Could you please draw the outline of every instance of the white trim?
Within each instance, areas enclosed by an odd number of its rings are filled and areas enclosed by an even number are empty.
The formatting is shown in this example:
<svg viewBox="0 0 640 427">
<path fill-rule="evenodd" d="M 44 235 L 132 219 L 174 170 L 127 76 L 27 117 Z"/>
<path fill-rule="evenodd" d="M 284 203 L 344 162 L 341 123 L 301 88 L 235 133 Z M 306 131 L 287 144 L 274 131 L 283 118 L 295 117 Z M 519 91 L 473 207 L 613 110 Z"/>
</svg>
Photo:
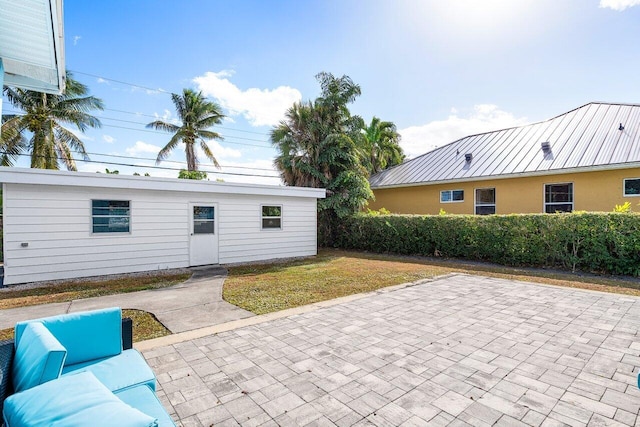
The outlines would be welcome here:
<svg viewBox="0 0 640 427">
<path fill-rule="evenodd" d="M 610 165 L 603 165 L 562 169 L 553 170 L 497 175 L 491 175 L 478 177 L 458 178 L 447 180 L 429 181 L 381 186 L 372 186 L 371 190 L 380 190 L 396 188 L 434 185 L 463 183 L 472 182 L 493 180 L 521 178 L 578 173 L 603 171 L 640 168 L 640 162 L 633 162 Z"/>
<path fill-rule="evenodd" d="M 259 214 L 260 212 L 260 230 L 269 232 L 276 231 L 281 231 L 284 229 L 283 218 L 283 213 L 284 209 L 282 204 L 261 204 Z M 269 216 L 265 217 L 263 214 L 263 209 L 265 206 L 270 207 L 280 207 L 280 217 Z M 263 221 L 266 218 L 280 218 L 280 227 L 276 228 L 277 227 L 270 227 L 264 228 Z"/>
<path fill-rule="evenodd" d="M 575 193 L 574 182 L 568 181 L 570 182 L 561 182 L 543 183 L 543 206 L 542 213 L 547 213 L 546 210 L 547 204 L 552 205 L 565 205 L 570 203 L 568 202 L 556 202 L 546 203 L 546 185 L 566 185 L 571 184 L 571 212 L 575 212 Z"/>
<path fill-rule="evenodd" d="M 0 182 L 19 184 L 57 185 L 66 186 L 122 189 L 132 189 L 205 193 L 258 195 L 321 198 L 326 198 L 326 189 L 299 187 L 275 186 L 255 184 L 234 183 L 151 177 L 59 171 L 8 167 L 0 167 Z"/>
<path fill-rule="evenodd" d="M 460 203 L 464 202 L 464 189 L 456 189 L 452 190 L 441 190 L 439 200 L 440 198 L 440 203 L 444 204 L 455 203 Z M 456 191 L 461 191 L 463 195 L 463 199 L 461 200 L 453 200 L 453 192 L 455 192 Z M 443 201 L 442 198 L 442 193 L 444 193 L 445 192 L 450 192 L 451 194 L 451 200 L 447 201 Z"/>
<path fill-rule="evenodd" d="M 497 210 L 497 195 L 496 188 L 494 187 L 478 187 L 473 190 L 474 196 L 474 215 L 480 215 L 476 213 L 476 210 L 478 206 L 493 206 L 494 208 L 494 214 L 496 214 Z M 477 190 L 493 190 L 494 194 L 494 200 L 493 204 L 486 204 L 478 205 L 477 200 Z"/>
<path fill-rule="evenodd" d="M 640 178 L 624 178 L 623 181 L 623 197 L 640 197 L 640 194 L 626 194 L 626 181 L 629 180 L 640 180 Z"/>
</svg>

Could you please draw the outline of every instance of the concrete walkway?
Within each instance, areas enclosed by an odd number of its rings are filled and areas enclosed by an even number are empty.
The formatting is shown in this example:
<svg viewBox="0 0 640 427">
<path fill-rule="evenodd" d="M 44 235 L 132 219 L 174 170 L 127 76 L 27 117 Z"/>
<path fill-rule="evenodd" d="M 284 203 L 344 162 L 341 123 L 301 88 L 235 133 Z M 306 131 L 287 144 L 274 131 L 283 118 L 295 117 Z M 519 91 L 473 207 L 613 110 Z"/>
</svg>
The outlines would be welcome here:
<svg viewBox="0 0 640 427">
<path fill-rule="evenodd" d="M 171 332 L 178 333 L 253 316 L 253 314 L 222 300 L 222 286 L 227 275 L 226 270 L 220 267 L 202 267 L 193 269 L 193 276 L 185 282 L 171 287 L 76 300 L 69 302 L 48 304 L 4 310 L 0 310 L 0 329 L 13 327 L 19 321 L 66 313 L 118 306 L 123 308 L 138 309 L 153 313 Z"/>
<path fill-rule="evenodd" d="M 640 426 L 640 392 L 636 383 L 640 361 L 640 298 L 475 276 L 455 275 L 416 285 L 381 291 L 322 307 L 317 304 L 296 314 L 275 320 L 268 315 L 232 322 L 246 326 L 194 339 L 143 349 L 143 353 L 158 376 L 159 397 L 180 426 L 418 426 Z M 180 335 L 192 336 L 196 331 Z"/>
</svg>

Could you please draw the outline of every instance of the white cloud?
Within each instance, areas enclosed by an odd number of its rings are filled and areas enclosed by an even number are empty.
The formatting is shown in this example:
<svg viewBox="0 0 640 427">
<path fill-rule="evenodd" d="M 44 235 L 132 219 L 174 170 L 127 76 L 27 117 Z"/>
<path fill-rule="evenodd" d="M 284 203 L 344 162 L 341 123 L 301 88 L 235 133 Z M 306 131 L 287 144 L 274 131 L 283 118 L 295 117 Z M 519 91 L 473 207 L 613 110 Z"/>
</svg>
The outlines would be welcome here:
<svg viewBox="0 0 640 427">
<path fill-rule="evenodd" d="M 76 46 L 81 38 L 83 37 L 77 35 L 73 37 L 73 45 Z"/>
<path fill-rule="evenodd" d="M 108 81 L 100 77 L 98 77 L 96 81 L 98 82 L 96 83 L 103 84 L 107 84 L 108 86 L 109 82 Z"/>
<path fill-rule="evenodd" d="M 149 153 L 157 156 L 158 152 L 163 148 L 161 147 L 141 141 L 137 141 L 134 145 L 125 149 L 126 153 L 131 156 L 136 156 L 141 154 L 145 154 Z"/>
<path fill-rule="evenodd" d="M 473 107 L 473 111 L 466 117 L 460 117 L 457 109 L 453 108 L 448 118 L 444 120 L 436 120 L 420 126 L 412 126 L 398 131 L 402 137 L 400 144 L 408 157 L 412 158 L 425 153 L 439 146 L 449 143 L 466 136 L 521 125 L 528 123 L 526 118 L 517 118 L 511 113 L 499 109 L 496 105 L 488 104 L 478 104 Z"/>
<path fill-rule="evenodd" d="M 233 76 L 233 71 L 223 71 L 217 73 L 209 72 L 195 78 L 193 80 L 204 95 L 214 98 L 232 115 L 243 115 L 252 126 L 272 126 L 277 124 L 284 116 L 285 111 L 295 102 L 299 101 L 303 97 L 297 89 L 286 86 L 280 86 L 274 89 L 268 89 L 250 88 L 243 91 L 232 83 L 227 78 Z"/>
<path fill-rule="evenodd" d="M 117 140 L 116 139 L 109 135 L 105 134 L 103 136 L 103 140 L 108 143 L 110 144 Z"/>
<path fill-rule="evenodd" d="M 599 7 L 604 8 L 609 8 L 618 11 L 622 11 L 626 9 L 631 7 L 640 5 L 640 0 L 600 0 Z"/>
</svg>

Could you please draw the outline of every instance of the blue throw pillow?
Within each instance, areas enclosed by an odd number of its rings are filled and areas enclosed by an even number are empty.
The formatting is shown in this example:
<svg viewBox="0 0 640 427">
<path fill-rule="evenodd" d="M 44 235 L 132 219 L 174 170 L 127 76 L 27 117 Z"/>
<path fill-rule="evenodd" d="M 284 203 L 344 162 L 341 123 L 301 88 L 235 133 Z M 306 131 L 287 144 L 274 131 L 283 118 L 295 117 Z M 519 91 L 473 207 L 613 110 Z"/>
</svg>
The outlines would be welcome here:
<svg viewBox="0 0 640 427">
<path fill-rule="evenodd" d="M 66 357 L 66 349 L 60 344 L 46 327 L 40 323 L 29 323 L 25 328 L 21 339 L 17 345 L 12 370 L 12 380 L 15 392 L 19 392 L 57 378 L 60 376 Z"/>
</svg>

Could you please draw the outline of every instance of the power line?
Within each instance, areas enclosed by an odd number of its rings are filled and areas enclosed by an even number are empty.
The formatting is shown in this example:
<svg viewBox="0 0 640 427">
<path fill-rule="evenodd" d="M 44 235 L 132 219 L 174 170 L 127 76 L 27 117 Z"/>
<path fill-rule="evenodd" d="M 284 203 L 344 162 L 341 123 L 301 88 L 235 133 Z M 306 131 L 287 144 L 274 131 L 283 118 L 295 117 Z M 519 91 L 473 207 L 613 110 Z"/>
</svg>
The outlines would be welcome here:
<svg viewBox="0 0 640 427">
<path fill-rule="evenodd" d="M 104 127 L 121 129 L 134 131 L 147 133 L 162 134 L 166 134 L 166 132 L 158 130 L 152 129 L 142 129 L 130 127 L 114 125 L 112 124 L 103 124 Z M 239 142 L 231 140 L 226 139 L 223 134 L 224 142 L 231 144 L 247 146 L 262 148 L 272 148 L 266 145 L 261 145 Z M 105 117 L 101 117 L 98 119 L 105 120 L 110 120 L 129 123 L 145 125 L 139 122 L 111 118 Z M 236 136 L 231 137 L 244 140 L 269 143 L 266 141 L 249 138 L 240 137 Z M 6 111 L 18 115 L 25 115 L 25 113 L 23 112 L 12 110 Z"/>
<path fill-rule="evenodd" d="M 106 165 L 123 166 L 137 168 L 142 168 L 163 170 L 180 171 L 185 169 L 183 168 L 177 168 L 158 166 L 149 166 L 105 161 L 98 161 L 82 159 L 73 159 L 78 162 L 101 164 Z M 203 172 L 214 174 L 237 176 L 259 177 L 264 178 L 279 178 L 279 176 L 273 175 L 250 174 L 227 172 L 223 172 L 212 170 L 203 170 Z M 56 156 L 33 155 L 24 153 L 21 153 L 17 156 L 37 157 L 46 159 L 65 160 L 64 158 Z M 13 156 L 14 154 L 0 151 L 0 154 L 9 155 Z"/>
<path fill-rule="evenodd" d="M 155 89 L 141 85 L 131 83 L 119 80 L 113 79 L 98 75 L 89 73 L 82 72 L 74 70 L 70 70 L 72 73 L 84 75 L 117 83 L 146 90 L 148 91 L 159 92 L 168 94 L 172 95 L 175 93 L 159 88 Z M 263 135 L 266 135 L 266 133 L 250 131 L 226 127 L 217 126 L 224 129 L 233 130 L 241 132 L 252 133 Z M 148 115 L 139 113 L 130 112 L 122 110 L 106 109 L 107 110 L 114 111 L 127 114 L 142 115 L 155 118 L 155 116 Z"/>
</svg>

